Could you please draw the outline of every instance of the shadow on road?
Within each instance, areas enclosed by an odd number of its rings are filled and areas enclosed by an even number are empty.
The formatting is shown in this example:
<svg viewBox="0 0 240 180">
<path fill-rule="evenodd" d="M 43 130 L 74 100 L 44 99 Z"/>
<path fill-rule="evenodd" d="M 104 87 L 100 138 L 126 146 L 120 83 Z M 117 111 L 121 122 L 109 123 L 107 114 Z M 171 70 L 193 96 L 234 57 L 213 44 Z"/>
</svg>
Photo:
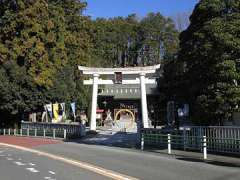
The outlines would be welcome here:
<svg viewBox="0 0 240 180">
<path fill-rule="evenodd" d="M 205 160 L 197 158 L 189 157 L 177 157 L 176 159 L 184 161 L 193 162 L 203 162 L 209 164 L 218 166 L 231 167 L 240 167 L 240 164 L 238 163 L 232 162 L 234 163 L 228 162 L 219 161 L 211 160 Z"/>
<path fill-rule="evenodd" d="M 73 139 L 67 140 L 67 142 L 71 142 L 83 144 L 94 145 L 98 145 L 115 147 L 128 148 L 138 148 L 139 145 L 138 140 L 138 133 L 134 133 L 116 132 L 112 132 L 108 131 L 110 132 L 89 133 L 84 137 L 80 139 Z"/>
</svg>

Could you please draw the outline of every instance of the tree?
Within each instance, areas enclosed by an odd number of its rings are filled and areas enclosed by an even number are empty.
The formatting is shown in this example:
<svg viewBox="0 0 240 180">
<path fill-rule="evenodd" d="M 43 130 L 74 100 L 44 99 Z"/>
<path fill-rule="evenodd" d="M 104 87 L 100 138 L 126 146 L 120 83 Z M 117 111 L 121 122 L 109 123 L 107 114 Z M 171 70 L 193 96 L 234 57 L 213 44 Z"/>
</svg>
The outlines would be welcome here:
<svg viewBox="0 0 240 180">
<path fill-rule="evenodd" d="M 7 61 L 13 61 L 20 66 L 25 66 L 28 73 L 38 85 L 42 85 L 48 87 L 52 85 L 52 80 L 55 74 L 66 62 L 66 50 L 64 42 L 64 37 L 67 33 L 64 21 L 63 11 L 55 6 L 49 5 L 43 0 L 39 0 L 35 1 L 16 1 L 14 7 L 8 4 L 9 1 L 1 1 L 1 4 L 7 8 L 2 12 L 0 34 L 1 43 L 1 52 L 5 54 L 2 59 L 3 63 Z"/>
<path fill-rule="evenodd" d="M 194 120 L 203 124 L 214 124 L 221 123 L 223 119 L 228 119 L 234 111 L 238 109 L 240 94 L 239 80 L 240 80 L 239 68 L 240 46 L 240 28 L 240 0 L 201 0 L 196 6 L 190 18 L 190 25 L 180 36 L 180 50 L 178 58 L 178 61 L 182 63 L 182 84 L 180 88 L 181 92 L 186 100 L 190 103 Z"/>
<path fill-rule="evenodd" d="M 186 29 L 189 25 L 190 21 L 189 23 L 189 16 L 191 15 L 191 11 L 187 11 L 185 12 L 180 12 L 175 14 L 172 18 L 174 21 L 176 27 L 179 32 L 181 32 Z"/>
<path fill-rule="evenodd" d="M 143 64 L 156 64 L 164 60 L 172 59 L 173 56 L 177 53 L 178 49 L 178 33 L 172 20 L 173 19 L 163 17 L 160 13 L 149 13 L 148 15 L 141 20 L 138 33 L 138 37 L 142 40 L 138 43 L 142 44 L 140 45 L 143 56 Z"/>
<path fill-rule="evenodd" d="M 169 18 L 165 18 L 159 13 L 150 13 L 142 19 L 138 18 L 135 14 L 129 15 L 127 18 L 119 17 L 109 19 L 105 19 L 101 18 L 96 20 L 92 22 L 93 28 L 92 35 L 93 45 L 94 49 L 93 53 L 96 59 L 101 59 L 101 65 L 110 66 L 119 66 L 150 65 L 154 64 L 159 63 L 160 60 L 168 59 L 173 56 L 177 53 L 178 45 L 178 33 L 174 25 L 173 21 Z"/>
<path fill-rule="evenodd" d="M 93 21 L 92 25 L 93 29 L 92 34 L 92 40 L 94 49 L 93 53 L 96 59 L 101 59 L 101 65 L 110 66 L 120 66 L 133 65 L 132 58 L 128 56 L 130 55 L 130 51 L 133 51 L 134 42 L 136 42 L 136 31 L 138 24 L 136 15 L 130 15 L 126 18 L 118 17 L 110 19 L 106 19 L 100 18 Z"/>
<path fill-rule="evenodd" d="M 85 7 L 85 3 L 75 0 L 62 2 L 41 0 L 31 1 L 0 0 L 0 78 L 1 82 L 0 89 L 0 111 L 6 115 L 5 120 L 11 117 L 19 116 L 24 113 L 34 111 L 43 107 L 45 103 L 60 101 L 78 100 L 79 104 L 83 104 L 86 99 L 79 95 L 79 91 L 85 91 L 80 84 L 81 79 L 76 65 L 86 65 L 88 58 L 89 40 L 87 34 L 88 24 L 87 26 L 88 18 L 80 16 L 81 10 Z"/>
</svg>

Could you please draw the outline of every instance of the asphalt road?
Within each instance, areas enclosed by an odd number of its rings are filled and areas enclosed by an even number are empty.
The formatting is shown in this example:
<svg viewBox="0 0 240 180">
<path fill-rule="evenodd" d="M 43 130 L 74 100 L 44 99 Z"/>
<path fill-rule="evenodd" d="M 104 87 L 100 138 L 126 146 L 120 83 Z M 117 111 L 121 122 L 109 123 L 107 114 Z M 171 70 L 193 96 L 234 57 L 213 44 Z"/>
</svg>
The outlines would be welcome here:
<svg viewBox="0 0 240 180">
<path fill-rule="evenodd" d="M 168 156 L 160 154 L 142 152 L 133 150 L 95 145 L 90 145 L 74 143 L 61 143 L 63 144 L 45 145 L 36 147 L 36 149 L 58 155 L 85 162 L 111 170 L 134 177 L 141 179 L 152 180 L 240 180 L 240 169 L 237 167 L 222 165 L 214 165 L 189 159 L 178 159 L 175 157 Z"/>
<path fill-rule="evenodd" d="M 108 178 L 86 170 L 61 162 L 41 156 L 27 152 L 10 148 L 5 148 L 7 147 L 0 146 L 0 179 L 3 180 L 75 180 L 79 179 L 88 180 L 104 180 L 108 179 Z"/>
</svg>

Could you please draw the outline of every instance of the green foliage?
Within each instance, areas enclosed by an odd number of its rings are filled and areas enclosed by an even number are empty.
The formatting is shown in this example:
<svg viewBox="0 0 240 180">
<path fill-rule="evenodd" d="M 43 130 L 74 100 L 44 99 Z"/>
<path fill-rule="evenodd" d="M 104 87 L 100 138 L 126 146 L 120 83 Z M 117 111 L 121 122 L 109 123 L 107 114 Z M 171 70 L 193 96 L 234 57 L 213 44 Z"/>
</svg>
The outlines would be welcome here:
<svg viewBox="0 0 240 180">
<path fill-rule="evenodd" d="M 137 18 L 135 14 L 130 15 L 126 18 L 120 17 L 109 19 L 96 19 L 92 24 L 92 33 L 91 33 L 93 41 L 93 58 L 101 60 L 101 65 L 108 66 L 121 66 L 144 65 L 149 65 L 158 63 L 162 60 L 167 59 L 177 53 L 178 45 L 178 34 L 171 19 L 165 18 L 159 13 L 150 13 L 142 19 Z"/>
<path fill-rule="evenodd" d="M 45 0 L 27 1 L 21 0 L 17 1 L 13 0 L 0 0 L 0 78 L 1 82 L 0 87 L 0 111 L 6 114 L 19 114 L 39 109 L 46 103 L 58 101 L 59 102 L 67 102 L 75 100 L 80 104 L 86 103 L 86 93 L 82 94 L 85 97 L 79 96 L 79 92 L 84 91 L 79 74 L 77 70 L 77 65 L 85 65 L 89 58 L 88 52 L 90 45 L 87 32 L 89 19 L 81 16 L 81 12 L 86 4 L 76 0 L 61 1 L 61 3 L 57 1 Z"/>
<path fill-rule="evenodd" d="M 28 74 L 33 78 L 36 84 L 47 87 L 52 86 L 52 80 L 56 72 L 65 64 L 67 59 L 64 38 L 67 33 L 64 21 L 63 11 L 57 7 L 53 6 L 42 0 L 36 1 L 17 1 L 15 7 L 9 6 L 5 11 L 1 17 L 1 27 L 0 31 L 1 47 L 7 50 L 5 57 L 2 61 L 4 62 L 10 60 L 15 62 L 21 66 L 25 66 Z"/>
<path fill-rule="evenodd" d="M 178 88 L 178 96 L 187 101 L 191 104 L 193 117 L 198 123 L 213 124 L 219 123 L 222 120 L 230 117 L 232 112 L 237 110 L 240 98 L 240 89 L 239 84 L 240 76 L 239 72 L 240 48 L 240 0 L 202 0 L 196 6 L 190 19 L 191 23 L 187 30 L 182 33 L 180 37 L 180 49 L 178 63 L 182 64 L 182 73 L 177 77 L 181 77 L 181 79 Z"/>
</svg>

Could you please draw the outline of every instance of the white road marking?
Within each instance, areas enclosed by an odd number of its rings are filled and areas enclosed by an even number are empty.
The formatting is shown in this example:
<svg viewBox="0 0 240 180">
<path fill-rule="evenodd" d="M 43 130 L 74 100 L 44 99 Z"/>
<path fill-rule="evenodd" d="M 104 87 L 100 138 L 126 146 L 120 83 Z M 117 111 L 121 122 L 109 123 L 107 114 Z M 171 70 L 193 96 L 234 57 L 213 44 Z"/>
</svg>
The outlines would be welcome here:
<svg viewBox="0 0 240 180">
<path fill-rule="evenodd" d="M 3 153 L 5 151 L 0 151 L 0 153 Z"/>
<path fill-rule="evenodd" d="M 35 173 L 40 172 L 34 168 L 27 168 L 25 169 L 31 172 Z"/>
<path fill-rule="evenodd" d="M 30 166 L 35 166 L 37 164 L 29 163 Z"/>
<path fill-rule="evenodd" d="M 20 166 L 24 166 L 27 165 L 21 162 L 17 162 L 19 161 L 15 162 L 14 163 Z"/>
<path fill-rule="evenodd" d="M 52 179 L 54 178 L 48 177 L 44 177 L 44 179 L 51 180 L 56 180 L 56 178 Z"/>
<path fill-rule="evenodd" d="M 10 156 L 9 157 L 13 155 L 9 154 L 6 156 Z"/>
<path fill-rule="evenodd" d="M 10 161 L 12 161 L 14 159 L 12 158 L 7 157 L 6 159 Z"/>
<path fill-rule="evenodd" d="M 28 148 L 20 146 L 8 144 L 6 143 L 0 143 L 0 145 L 9 147 L 25 151 L 30 152 L 36 154 L 40 156 L 44 156 L 55 160 L 61 161 L 65 163 L 69 164 L 85 169 L 89 171 L 94 172 L 103 176 L 113 178 L 111 179 L 118 180 L 140 180 L 134 177 L 131 177 L 127 175 L 121 174 L 117 172 L 100 167 L 87 163 L 70 159 L 60 156 L 55 155 L 41 151 Z"/>
<path fill-rule="evenodd" d="M 0 154 L 0 157 L 5 157 L 5 155 L 4 154 Z"/>
<path fill-rule="evenodd" d="M 20 157 L 18 160 L 22 160 Z"/>
<path fill-rule="evenodd" d="M 52 171 L 48 171 L 49 173 L 55 175 L 56 173 Z"/>
</svg>

